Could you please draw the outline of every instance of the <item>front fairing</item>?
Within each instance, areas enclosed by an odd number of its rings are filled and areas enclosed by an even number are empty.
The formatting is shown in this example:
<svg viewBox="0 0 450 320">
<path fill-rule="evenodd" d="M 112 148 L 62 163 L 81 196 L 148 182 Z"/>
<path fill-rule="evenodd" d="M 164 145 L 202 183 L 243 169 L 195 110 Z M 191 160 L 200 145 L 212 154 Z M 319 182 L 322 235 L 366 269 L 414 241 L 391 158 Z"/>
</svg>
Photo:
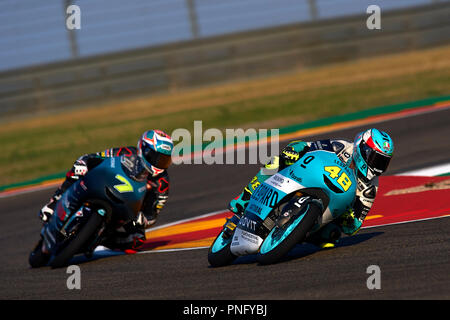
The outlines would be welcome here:
<svg viewBox="0 0 450 320">
<path fill-rule="evenodd" d="M 115 157 L 107 158 L 98 166 L 91 171 L 84 177 L 83 181 L 90 198 L 103 200 L 108 202 L 111 206 L 113 211 L 112 213 L 113 219 L 120 220 L 129 220 L 136 217 L 142 205 L 145 194 L 147 189 L 146 184 L 146 180 L 142 181 L 137 181 L 128 176 L 122 164 L 129 160 L 123 156 L 121 157 Z"/>
<path fill-rule="evenodd" d="M 302 190 L 306 193 L 310 190 L 322 190 L 327 197 L 326 210 L 327 214 L 333 219 L 342 214 L 352 207 L 354 201 L 356 190 L 356 180 L 354 175 L 354 171 L 347 166 L 338 158 L 334 152 L 319 150 L 309 152 L 295 163 L 272 176 L 259 186 L 253 193 L 239 225 L 239 228 L 254 233 L 258 233 L 258 229 L 261 225 L 281 203 L 289 200 L 289 196 L 297 191 Z"/>
<path fill-rule="evenodd" d="M 96 167 L 88 172 L 83 178 L 76 182 L 64 192 L 60 200 L 57 202 L 54 214 L 48 223 L 41 229 L 41 234 L 46 242 L 47 247 L 51 248 L 57 243 L 64 240 L 68 235 L 72 226 L 76 224 L 86 217 L 83 213 L 86 212 L 83 208 L 83 203 L 79 204 L 75 200 L 81 198 L 85 201 L 100 201 L 107 204 L 110 210 L 107 219 L 111 226 L 117 227 L 136 218 L 142 205 L 147 188 L 146 181 L 137 181 L 129 177 L 124 170 L 122 163 L 124 157 L 112 157 L 106 159 Z"/>
</svg>

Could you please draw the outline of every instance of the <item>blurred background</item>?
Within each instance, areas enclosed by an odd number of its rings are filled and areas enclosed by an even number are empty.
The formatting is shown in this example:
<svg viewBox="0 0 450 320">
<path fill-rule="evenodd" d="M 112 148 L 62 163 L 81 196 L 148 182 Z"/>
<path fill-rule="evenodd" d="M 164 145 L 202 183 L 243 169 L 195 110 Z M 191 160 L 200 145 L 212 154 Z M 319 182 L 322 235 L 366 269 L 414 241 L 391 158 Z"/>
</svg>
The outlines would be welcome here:
<svg viewBox="0 0 450 320">
<path fill-rule="evenodd" d="M 450 14 L 447 1 L 431 0 L 277 0 L 154 0 L 150 1 L 134 0 L 52 0 L 46 1 L 24 0 L 0 0 L 0 113 L 25 112 L 34 109 L 66 107 L 88 101 L 110 99 L 114 96 L 144 94 L 208 84 L 212 82 L 238 79 L 316 65 L 448 43 L 450 36 Z M 382 10 L 382 32 L 370 31 L 365 27 L 366 9 L 370 4 L 378 4 Z M 66 8 L 73 3 L 81 8 L 81 30 L 66 29 Z"/>
<path fill-rule="evenodd" d="M 0 185 L 62 170 L 81 154 L 120 144 L 134 144 L 140 132 L 156 125 L 168 132 L 177 127 L 191 127 L 193 120 L 204 120 L 209 127 L 251 126 L 271 128 L 383 105 L 445 95 L 449 93 L 450 0 L 182 0 L 45 0 L 0 0 L 0 141 L 3 151 L 0 157 L 0 165 L 8 171 L 0 172 Z M 79 6 L 81 13 L 81 29 L 70 30 L 66 29 L 67 7 L 73 4 Z M 366 25 L 369 15 L 366 11 L 369 4 L 381 7 L 381 30 L 369 30 Z"/>
<path fill-rule="evenodd" d="M 364 0 L 241 0 L 220 1 L 216 0 L 154 0 L 150 1 L 134 0 L 125 1 L 115 0 L 55 0 L 45 1 L 23 0 L 2 0 L 0 4 L 1 51 L 0 70 L 5 71 L 29 66 L 62 61 L 170 43 L 199 39 L 233 33 L 304 22 L 323 21 L 332 18 L 363 14 L 369 5 L 377 3 L 386 12 L 396 9 L 405 9 L 419 5 L 434 4 L 445 1 L 433 0 L 386 0 L 382 1 Z M 72 4 L 78 4 L 82 10 L 82 22 L 83 28 L 73 34 L 64 28 L 67 15 L 65 9 Z"/>
</svg>

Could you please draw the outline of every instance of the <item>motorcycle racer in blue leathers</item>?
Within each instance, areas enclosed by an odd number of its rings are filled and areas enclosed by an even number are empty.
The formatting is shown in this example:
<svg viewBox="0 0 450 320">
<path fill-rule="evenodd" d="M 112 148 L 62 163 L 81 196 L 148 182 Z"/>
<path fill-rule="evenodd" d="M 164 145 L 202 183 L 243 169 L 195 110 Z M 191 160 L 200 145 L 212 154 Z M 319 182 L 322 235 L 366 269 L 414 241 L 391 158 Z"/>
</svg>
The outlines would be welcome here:
<svg viewBox="0 0 450 320">
<path fill-rule="evenodd" d="M 128 160 L 132 169 L 130 178 L 140 181 L 147 181 L 147 189 L 142 207 L 136 220 L 126 224 L 118 230 L 115 233 L 104 245 L 113 249 L 118 249 L 122 250 L 139 248 L 143 243 L 145 239 L 145 229 L 155 224 L 158 216 L 168 200 L 169 190 L 169 177 L 167 169 L 171 163 L 171 153 L 173 149 L 173 142 L 170 136 L 159 130 L 150 130 L 143 133 L 138 142 L 137 147 L 130 146 L 117 148 L 113 148 L 91 154 L 87 154 L 82 156 L 76 160 L 72 168 L 67 172 L 65 181 L 62 184 L 55 192 L 48 203 L 40 210 L 39 215 L 40 219 L 46 224 L 53 214 L 57 202 L 65 191 L 74 183 L 88 172 L 98 165 L 105 159 L 110 157 L 125 156 Z M 81 202 L 85 199 L 75 199 L 75 202 Z"/>
</svg>

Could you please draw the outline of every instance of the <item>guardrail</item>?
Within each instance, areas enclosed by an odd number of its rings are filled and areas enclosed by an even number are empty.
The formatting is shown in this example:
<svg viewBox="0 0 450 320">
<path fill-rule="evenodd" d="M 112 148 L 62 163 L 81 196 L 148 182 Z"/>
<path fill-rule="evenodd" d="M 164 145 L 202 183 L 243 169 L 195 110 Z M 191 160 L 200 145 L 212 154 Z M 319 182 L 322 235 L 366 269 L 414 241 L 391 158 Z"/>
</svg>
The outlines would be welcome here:
<svg viewBox="0 0 450 320">
<path fill-rule="evenodd" d="M 298 24 L 191 41 L 81 59 L 0 73 L 0 115 L 4 117 L 13 114 L 72 107 L 134 96 L 174 91 L 216 83 L 243 79 L 349 60 L 446 44 L 450 43 L 450 2 L 382 13 L 381 30 L 368 30 L 366 26 L 367 14 L 316 22 Z"/>
</svg>

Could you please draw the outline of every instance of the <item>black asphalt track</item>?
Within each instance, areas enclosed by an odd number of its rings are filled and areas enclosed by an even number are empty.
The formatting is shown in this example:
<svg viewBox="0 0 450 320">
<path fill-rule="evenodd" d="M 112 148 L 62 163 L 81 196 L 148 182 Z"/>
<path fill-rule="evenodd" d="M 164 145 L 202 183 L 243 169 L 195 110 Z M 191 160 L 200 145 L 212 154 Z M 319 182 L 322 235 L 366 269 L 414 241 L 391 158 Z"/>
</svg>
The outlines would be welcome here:
<svg viewBox="0 0 450 320">
<path fill-rule="evenodd" d="M 40 224 L 36 213 L 49 197 L 53 189 L 39 191 L 0 199 L 0 241 L 1 245 L 0 282 L 0 299 L 228 299 L 450 299 L 449 253 L 450 249 L 450 219 L 446 218 L 366 229 L 360 231 L 356 236 L 343 238 L 339 246 L 331 250 L 319 251 L 311 245 L 297 246 L 285 260 L 275 265 L 261 266 L 256 263 L 253 256 L 239 258 L 234 265 L 215 269 L 208 266 L 207 249 L 109 257 L 81 263 L 81 290 L 69 290 L 66 285 L 68 275 L 65 269 L 31 269 L 28 265 L 28 254 L 39 237 Z M 171 168 L 171 192 L 169 201 L 160 218 L 158 225 L 226 208 L 228 201 L 240 192 L 242 188 L 257 171 L 259 165 L 179 165 Z M 450 158 L 450 109 L 372 125 L 390 133 L 395 142 L 395 154 L 387 175 L 448 162 Z M 367 126 L 360 128 L 352 128 L 312 137 L 300 137 L 306 140 L 325 138 L 342 138 L 353 139 L 357 132 L 373 126 Z M 379 265 L 381 272 L 381 290 L 369 290 L 366 285 L 369 265 Z"/>
</svg>

